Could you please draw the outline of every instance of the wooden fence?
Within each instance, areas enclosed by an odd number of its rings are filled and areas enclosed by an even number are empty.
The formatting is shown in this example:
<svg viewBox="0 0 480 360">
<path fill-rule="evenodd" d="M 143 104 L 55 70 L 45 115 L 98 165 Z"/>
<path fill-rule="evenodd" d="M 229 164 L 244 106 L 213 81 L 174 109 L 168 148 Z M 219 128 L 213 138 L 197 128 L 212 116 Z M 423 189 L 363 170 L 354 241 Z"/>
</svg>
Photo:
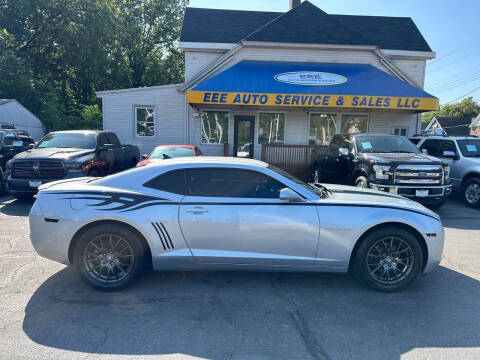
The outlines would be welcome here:
<svg viewBox="0 0 480 360">
<path fill-rule="evenodd" d="M 268 144 L 262 145 L 261 160 L 280 168 L 288 172 L 293 175 L 298 177 L 305 181 L 312 181 L 312 176 L 310 168 L 312 151 L 316 146 L 312 145 L 290 145 Z"/>
</svg>

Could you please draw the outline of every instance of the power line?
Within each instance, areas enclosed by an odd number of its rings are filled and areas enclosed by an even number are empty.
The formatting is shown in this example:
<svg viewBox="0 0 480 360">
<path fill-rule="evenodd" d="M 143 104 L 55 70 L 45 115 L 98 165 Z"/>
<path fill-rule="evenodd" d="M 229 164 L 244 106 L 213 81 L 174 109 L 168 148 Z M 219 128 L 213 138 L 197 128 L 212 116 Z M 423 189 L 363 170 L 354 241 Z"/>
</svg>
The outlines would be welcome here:
<svg viewBox="0 0 480 360">
<path fill-rule="evenodd" d="M 474 89 L 463 95 L 455 99 L 445 103 L 446 104 L 448 104 L 454 102 L 463 98 L 480 89 L 480 86 L 479 86 Z"/>
<path fill-rule="evenodd" d="M 480 72 L 478 75 L 467 80 L 456 81 L 447 85 L 440 87 L 435 88 L 433 89 L 429 88 L 429 91 L 440 93 L 442 93 L 453 90 L 454 89 L 471 83 L 477 81 L 480 77 Z"/>
<path fill-rule="evenodd" d="M 480 50 L 480 49 L 478 49 L 462 57 L 462 59 L 453 61 L 442 66 L 438 68 L 436 68 L 432 70 L 427 71 L 427 74 L 430 74 L 443 69 L 451 65 L 461 61 L 470 56 L 479 52 Z"/>
<path fill-rule="evenodd" d="M 432 60 L 431 63 L 435 63 L 442 59 L 463 48 L 477 40 L 476 36 L 475 38 L 472 39 L 463 44 L 456 48 L 455 48 L 444 55 L 442 55 L 442 56 Z"/>
<path fill-rule="evenodd" d="M 442 80 L 429 84 L 429 87 L 435 87 L 439 85 L 448 82 L 446 83 L 452 82 L 452 77 L 456 77 L 456 80 L 462 78 L 466 77 L 475 76 L 480 73 L 478 64 L 464 71 L 462 71 L 456 74 L 450 75 L 446 78 Z M 476 70 L 473 72 L 468 72 L 471 70 Z"/>
</svg>

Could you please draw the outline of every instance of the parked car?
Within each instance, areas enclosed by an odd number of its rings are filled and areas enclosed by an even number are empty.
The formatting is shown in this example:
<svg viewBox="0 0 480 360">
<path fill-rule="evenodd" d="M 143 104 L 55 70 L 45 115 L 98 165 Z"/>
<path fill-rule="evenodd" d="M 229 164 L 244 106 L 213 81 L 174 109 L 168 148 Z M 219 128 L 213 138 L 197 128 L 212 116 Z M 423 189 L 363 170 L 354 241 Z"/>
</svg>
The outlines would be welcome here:
<svg viewBox="0 0 480 360">
<path fill-rule="evenodd" d="M 142 155 L 142 160 L 136 166 L 140 166 L 152 163 L 154 161 L 163 160 L 180 157 L 201 156 L 203 155 L 201 151 L 196 146 L 192 145 L 159 145 L 148 155 Z"/>
<path fill-rule="evenodd" d="M 5 188 L 4 183 L 4 178 L 6 163 L 15 156 L 15 155 L 28 149 L 29 143 L 34 140 L 25 132 L 22 132 L 14 130 L 1 129 L 0 132 L 0 194 L 3 193 Z"/>
<path fill-rule="evenodd" d="M 333 137 L 328 147 L 324 148 L 320 147 L 312 150 L 312 168 L 317 182 L 322 181 L 353 185 L 364 188 L 369 188 L 408 197 L 432 208 L 438 208 L 442 206 L 451 191 L 449 175 L 450 170 L 447 162 L 422 153 L 404 136 L 391 135 L 359 134 L 338 134 Z"/>
<path fill-rule="evenodd" d="M 72 264 L 87 284 L 99 289 L 112 290 L 123 288 L 137 278 L 145 264 L 152 264 L 154 270 L 272 270 L 330 272 L 344 273 L 351 270 L 375 290 L 394 291 L 405 287 L 421 273 L 426 273 L 434 269 L 441 259 L 444 239 L 444 232 L 439 216 L 417 203 L 401 197 L 370 190 L 334 185 L 327 188 L 319 184 L 312 186 L 266 163 L 251 159 L 204 157 L 190 157 L 166 160 L 99 179 L 75 179 L 42 185 L 30 213 L 30 231 L 32 243 L 39 255 L 64 264 Z"/>
<path fill-rule="evenodd" d="M 89 131 L 62 131 L 49 133 L 42 138 L 37 145 L 28 150 L 18 154 L 6 164 L 6 181 L 9 192 L 15 197 L 20 198 L 30 197 L 37 192 L 38 187 L 42 184 L 61 179 L 88 176 L 96 177 L 110 174 L 134 167 L 139 159 L 139 148 L 132 145 L 122 145 L 116 135 L 112 132 L 87 130 Z"/>
<path fill-rule="evenodd" d="M 434 136 L 417 136 L 411 139 L 415 142 L 420 149 L 447 162 L 450 167 L 450 176 L 454 191 L 462 192 L 465 203 L 470 206 L 476 208 L 480 208 L 480 138 L 474 137 Z"/>
</svg>

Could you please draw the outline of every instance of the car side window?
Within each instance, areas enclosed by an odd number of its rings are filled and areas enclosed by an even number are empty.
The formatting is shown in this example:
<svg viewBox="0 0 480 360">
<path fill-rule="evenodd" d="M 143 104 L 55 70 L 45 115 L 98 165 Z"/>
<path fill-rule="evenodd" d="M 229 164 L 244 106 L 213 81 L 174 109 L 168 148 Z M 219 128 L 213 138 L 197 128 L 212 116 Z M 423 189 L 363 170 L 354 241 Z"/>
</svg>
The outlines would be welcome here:
<svg viewBox="0 0 480 360">
<path fill-rule="evenodd" d="M 108 143 L 108 140 L 105 133 L 101 133 L 98 135 L 97 142 L 97 146 L 101 147 Z"/>
<path fill-rule="evenodd" d="M 437 156 L 438 148 L 438 141 L 433 139 L 427 139 L 420 147 L 421 150 L 427 150 L 428 154 L 433 156 Z"/>
<path fill-rule="evenodd" d="M 106 133 L 109 145 L 110 144 L 112 144 L 116 146 L 116 147 L 120 147 L 121 145 L 116 135 L 112 133 Z"/>
<path fill-rule="evenodd" d="M 340 149 L 340 144 L 341 142 L 343 137 L 340 135 L 335 135 L 332 139 L 329 145 L 329 150 L 332 152 L 338 152 L 339 147 Z"/>
<path fill-rule="evenodd" d="M 211 197 L 244 198 L 264 198 L 272 199 L 279 198 L 280 190 L 287 186 L 274 179 L 264 174 L 254 171 L 242 169 L 214 168 L 197 168 L 187 170 L 187 194 L 192 196 Z"/>
<path fill-rule="evenodd" d="M 173 170 L 160 175 L 149 181 L 144 184 L 143 186 L 154 189 L 171 193 L 182 195 L 186 195 L 186 170 L 182 169 L 177 170 Z"/>
</svg>

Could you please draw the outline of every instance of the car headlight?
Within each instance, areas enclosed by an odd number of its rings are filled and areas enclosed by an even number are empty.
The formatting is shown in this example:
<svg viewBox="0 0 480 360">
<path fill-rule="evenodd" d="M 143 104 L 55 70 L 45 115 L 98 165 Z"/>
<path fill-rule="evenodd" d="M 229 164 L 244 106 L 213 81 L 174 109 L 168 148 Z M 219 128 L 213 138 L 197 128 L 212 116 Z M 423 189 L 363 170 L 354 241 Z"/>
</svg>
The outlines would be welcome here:
<svg viewBox="0 0 480 360">
<path fill-rule="evenodd" d="M 444 171 L 445 181 L 448 181 L 450 178 L 450 166 L 446 165 L 445 167 L 444 165 Z"/>
<path fill-rule="evenodd" d="M 5 172 L 11 172 L 12 164 L 12 160 L 9 160 L 6 164 L 5 170 L 7 171 Z"/>
<path fill-rule="evenodd" d="M 375 177 L 378 179 L 388 179 L 391 174 L 390 169 L 391 169 L 390 166 L 384 165 L 375 165 L 374 164 L 373 169 L 375 173 Z"/>
</svg>

